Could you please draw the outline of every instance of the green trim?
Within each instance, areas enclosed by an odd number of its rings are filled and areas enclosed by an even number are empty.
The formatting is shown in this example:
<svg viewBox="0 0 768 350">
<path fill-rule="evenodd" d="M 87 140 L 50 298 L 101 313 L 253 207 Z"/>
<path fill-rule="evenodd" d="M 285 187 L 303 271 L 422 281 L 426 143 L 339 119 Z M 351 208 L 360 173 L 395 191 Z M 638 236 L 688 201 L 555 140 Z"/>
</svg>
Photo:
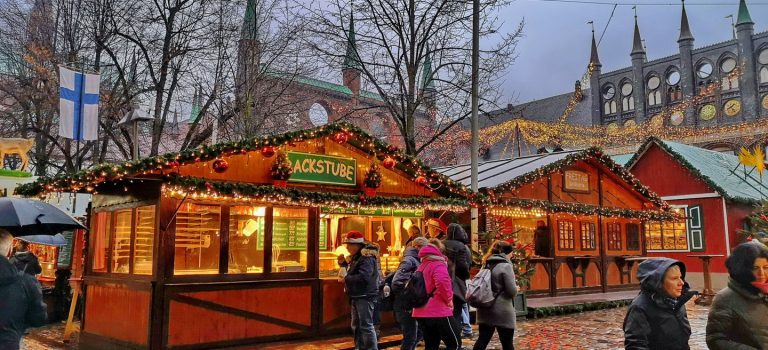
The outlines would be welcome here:
<svg viewBox="0 0 768 350">
<path fill-rule="evenodd" d="M 599 215 L 607 217 L 616 217 L 631 218 L 643 220 L 650 220 L 663 221 L 675 219 L 676 215 L 670 211 L 649 211 L 603 207 L 596 206 L 578 203 L 554 203 L 541 200 L 519 199 L 508 199 L 506 200 L 498 200 L 492 203 L 490 207 L 518 207 L 526 209 L 542 209 L 550 213 L 568 213 L 576 215 Z"/>
<path fill-rule="evenodd" d="M 27 172 L 18 170 L 2 169 L 0 169 L 0 176 L 19 178 L 24 178 L 33 177 L 32 173 Z"/>
</svg>

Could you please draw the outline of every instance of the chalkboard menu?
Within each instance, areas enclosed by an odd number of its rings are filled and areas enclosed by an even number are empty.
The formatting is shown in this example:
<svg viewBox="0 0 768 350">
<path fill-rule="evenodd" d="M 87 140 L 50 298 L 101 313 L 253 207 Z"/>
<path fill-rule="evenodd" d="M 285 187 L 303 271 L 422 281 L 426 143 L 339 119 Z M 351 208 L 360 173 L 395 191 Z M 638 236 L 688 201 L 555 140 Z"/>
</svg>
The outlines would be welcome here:
<svg viewBox="0 0 768 350">
<path fill-rule="evenodd" d="M 321 219 L 320 221 L 319 238 L 319 248 L 320 250 L 324 250 L 328 249 L 327 244 L 327 240 L 328 234 L 327 230 L 328 226 L 325 219 Z"/>
<path fill-rule="evenodd" d="M 73 242 L 74 235 L 74 231 L 65 231 L 61 233 L 64 237 L 67 243 L 65 246 L 59 247 L 59 251 L 57 263 L 57 269 L 65 269 L 70 267 L 72 259 Z"/>
<path fill-rule="evenodd" d="M 307 218 L 273 218 L 272 243 L 273 246 L 279 246 L 281 250 L 299 250 L 303 251 L 307 250 L 308 222 Z M 264 239 L 262 234 L 259 234 L 257 246 L 259 250 L 264 249 Z"/>
</svg>

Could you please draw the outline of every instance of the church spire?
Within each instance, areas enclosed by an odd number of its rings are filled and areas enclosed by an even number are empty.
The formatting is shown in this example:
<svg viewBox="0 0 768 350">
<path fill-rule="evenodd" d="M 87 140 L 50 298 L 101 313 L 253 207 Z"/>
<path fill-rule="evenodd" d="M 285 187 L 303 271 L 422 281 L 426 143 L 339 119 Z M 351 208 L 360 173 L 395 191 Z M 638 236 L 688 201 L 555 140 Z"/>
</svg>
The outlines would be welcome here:
<svg viewBox="0 0 768 350">
<path fill-rule="evenodd" d="M 684 0 L 682 0 L 682 10 L 681 19 L 680 34 L 678 42 L 686 40 L 695 40 L 691 32 L 684 4 Z"/>
<path fill-rule="evenodd" d="M 422 69 L 422 90 L 435 90 L 435 86 L 433 78 L 432 62 L 430 49 L 427 43 L 426 49 L 426 53 Z"/>
<path fill-rule="evenodd" d="M 745 0 L 740 0 L 739 8 L 738 13 L 738 17 L 736 25 L 749 24 L 754 24 L 749 13 Z"/>
<path fill-rule="evenodd" d="M 347 35 L 347 46 L 346 53 L 343 64 L 344 69 L 360 69 L 360 64 L 357 53 L 355 34 L 354 21 L 354 14 L 351 12 L 349 28 Z"/>
<path fill-rule="evenodd" d="M 638 54 L 645 54 L 645 49 L 644 49 L 639 29 L 637 15 L 635 14 L 634 36 L 633 41 L 633 48 L 631 52 L 631 55 Z"/>
<path fill-rule="evenodd" d="M 598 55 L 597 45 L 595 37 L 595 32 L 593 27 L 592 32 L 592 38 L 591 49 L 590 64 L 594 65 L 595 66 L 601 66 Z"/>
<path fill-rule="evenodd" d="M 258 18 L 256 0 L 247 0 L 246 10 L 241 31 L 241 39 L 245 39 L 258 40 Z"/>
</svg>

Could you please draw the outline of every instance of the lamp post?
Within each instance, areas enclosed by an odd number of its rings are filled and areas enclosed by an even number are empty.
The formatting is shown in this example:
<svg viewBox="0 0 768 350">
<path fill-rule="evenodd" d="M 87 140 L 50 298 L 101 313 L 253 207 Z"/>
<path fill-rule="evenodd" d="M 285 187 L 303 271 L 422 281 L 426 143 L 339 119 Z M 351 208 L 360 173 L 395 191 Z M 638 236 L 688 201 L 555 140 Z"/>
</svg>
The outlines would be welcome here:
<svg viewBox="0 0 768 350">
<path fill-rule="evenodd" d="M 133 160 L 139 160 L 139 150 L 138 123 L 142 121 L 150 121 L 154 119 L 146 113 L 138 108 L 134 108 L 126 114 L 118 123 L 119 126 L 125 126 L 131 124 L 132 129 L 133 149 L 132 155 Z"/>
<path fill-rule="evenodd" d="M 473 9 L 472 52 L 471 95 L 471 189 L 473 193 L 478 193 L 478 155 L 479 151 L 478 128 L 478 107 L 479 63 L 479 17 L 480 7 L 479 0 L 473 0 Z M 479 215 L 478 208 L 474 206 L 471 209 L 471 243 L 473 249 L 478 249 L 479 221 Z"/>
</svg>

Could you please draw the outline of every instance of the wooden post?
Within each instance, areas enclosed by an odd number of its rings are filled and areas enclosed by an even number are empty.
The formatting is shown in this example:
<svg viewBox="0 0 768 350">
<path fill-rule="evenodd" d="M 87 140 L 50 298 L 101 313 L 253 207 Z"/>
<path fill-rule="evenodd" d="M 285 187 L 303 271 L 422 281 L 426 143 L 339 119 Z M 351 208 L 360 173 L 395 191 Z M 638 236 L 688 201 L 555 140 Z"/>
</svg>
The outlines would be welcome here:
<svg viewBox="0 0 768 350">
<path fill-rule="evenodd" d="M 67 320 L 63 337 L 63 342 L 68 343 L 73 332 L 80 332 L 80 326 L 74 324 L 73 319 L 79 297 L 80 291 L 79 285 L 74 290 L 72 297 L 71 303 Z"/>
</svg>

